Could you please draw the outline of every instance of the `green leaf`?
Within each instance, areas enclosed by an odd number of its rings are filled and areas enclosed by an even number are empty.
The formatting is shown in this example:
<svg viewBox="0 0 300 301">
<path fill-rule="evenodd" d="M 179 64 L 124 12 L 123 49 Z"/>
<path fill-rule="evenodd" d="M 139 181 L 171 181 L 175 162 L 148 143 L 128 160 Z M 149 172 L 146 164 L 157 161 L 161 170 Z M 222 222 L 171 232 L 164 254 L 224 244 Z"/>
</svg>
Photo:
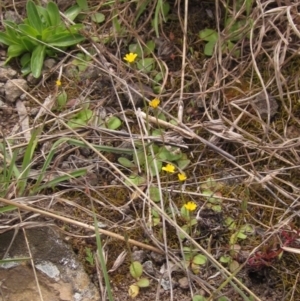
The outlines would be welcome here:
<svg viewBox="0 0 300 301">
<path fill-rule="evenodd" d="M 191 219 L 189 224 L 192 226 L 195 225 L 199 224 L 198 223 L 197 219 L 193 218 L 194 219 Z"/>
<path fill-rule="evenodd" d="M 209 41 L 211 42 L 207 42 L 204 49 L 204 54 L 208 56 L 212 56 L 214 52 L 214 50 L 216 43 L 215 41 Z"/>
<path fill-rule="evenodd" d="M 73 129 L 84 126 L 86 126 L 87 122 L 86 124 L 86 121 L 79 118 L 74 118 L 70 119 L 67 123 L 67 125 Z"/>
<path fill-rule="evenodd" d="M 247 238 L 247 235 L 246 235 L 242 232 L 241 231 L 237 233 L 237 238 L 243 239 L 243 240 Z"/>
<path fill-rule="evenodd" d="M 88 10 L 88 5 L 87 0 L 76 0 L 76 2 L 81 9 L 84 10 Z"/>
<path fill-rule="evenodd" d="M 193 263 L 199 265 L 204 265 L 207 261 L 207 257 L 201 254 L 196 255 L 193 259 Z"/>
<path fill-rule="evenodd" d="M 146 179 L 143 177 L 142 176 L 130 175 L 128 178 L 128 180 L 125 180 L 125 184 L 129 186 L 135 185 L 138 186 L 142 185 L 146 183 Z"/>
<path fill-rule="evenodd" d="M 225 220 L 225 224 L 228 228 L 230 230 L 235 230 L 236 228 L 236 224 L 232 218 L 231 217 L 227 217 Z"/>
<path fill-rule="evenodd" d="M 38 32 L 40 34 L 41 34 L 43 29 L 43 25 L 39 14 L 36 6 L 32 0 L 28 1 L 26 6 L 27 16 L 29 22 L 31 26 L 35 28 Z"/>
<path fill-rule="evenodd" d="M 249 234 L 253 234 L 255 230 L 254 230 L 253 226 L 250 225 L 250 224 L 246 224 L 242 226 L 240 230 L 241 232 Z"/>
<path fill-rule="evenodd" d="M 170 9 L 170 5 L 169 2 L 165 1 L 163 1 L 162 4 L 161 10 L 163 18 L 164 18 L 164 21 L 167 21 L 167 17 L 169 13 Z"/>
<path fill-rule="evenodd" d="M 124 31 L 122 26 L 121 25 L 120 21 L 119 23 L 118 14 L 119 14 L 118 10 L 114 10 L 113 12 L 113 16 L 112 20 L 114 32 L 119 33 L 117 34 L 121 34 Z"/>
<path fill-rule="evenodd" d="M 152 224 L 154 227 L 160 224 L 160 218 L 158 217 L 153 217 L 152 220 Z"/>
<path fill-rule="evenodd" d="M 213 177 L 209 177 L 205 182 L 200 185 L 201 188 L 203 189 L 207 189 L 207 188 L 211 190 L 217 186 L 217 183 Z"/>
<path fill-rule="evenodd" d="M 81 119 L 87 122 L 88 121 L 92 118 L 93 114 L 93 111 L 89 109 L 83 109 L 77 113 L 76 117 Z"/>
<path fill-rule="evenodd" d="M 31 59 L 31 70 L 32 74 L 35 78 L 39 78 L 41 74 L 42 69 L 44 60 L 45 58 L 45 54 L 46 46 L 44 45 L 40 45 L 36 47 L 32 54 Z"/>
<path fill-rule="evenodd" d="M 8 61 L 11 58 L 20 56 L 22 54 L 25 52 L 26 52 L 26 48 L 22 45 L 10 45 L 8 48 L 7 52 L 8 56 Z"/>
<path fill-rule="evenodd" d="M 181 160 L 177 160 L 176 163 L 178 167 L 178 169 L 183 170 L 190 164 L 190 160 L 188 159 L 179 159 Z"/>
<path fill-rule="evenodd" d="M 195 295 L 195 297 L 194 295 L 192 301 L 204 301 L 208 300 L 204 297 L 199 295 Z"/>
<path fill-rule="evenodd" d="M 149 190 L 150 198 L 155 202 L 160 202 L 160 191 L 158 187 L 150 187 Z"/>
<path fill-rule="evenodd" d="M 151 212 L 152 216 L 158 218 L 160 217 L 159 213 L 153 208 L 152 207 Z"/>
<path fill-rule="evenodd" d="M 64 13 L 66 17 L 72 21 L 74 21 L 77 16 L 82 12 L 82 8 L 81 8 L 77 5 L 75 5 L 67 9 Z"/>
<path fill-rule="evenodd" d="M 50 25 L 53 26 L 57 26 L 61 23 L 61 19 L 58 7 L 57 6 L 54 2 L 49 2 L 47 6 L 47 10 L 49 17 L 50 21 Z"/>
<path fill-rule="evenodd" d="M 18 24 L 18 28 L 22 33 L 23 35 L 36 38 L 41 37 L 40 33 L 33 27 L 29 25 L 25 24 L 20 24 L 19 26 Z"/>
<path fill-rule="evenodd" d="M 136 283 L 136 285 L 140 287 L 140 288 L 145 287 L 149 287 L 150 283 L 148 279 L 146 278 L 143 278 L 139 279 Z"/>
<path fill-rule="evenodd" d="M 158 172 L 159 174 L 162 168 L 162 163 L 161 161 L 153 160 L 152 156 L 148 156 L 148 162 L 150 170 L 152 176 L 157 176 Z M 157 173 L 156 171 L 157 169 Z"/>
<path fill-rule="evenodd" d="M 234 260 L 230 263 L 229 268 L 229 269 L 232 273 L 233 272 L 238 269 L 240 265 L 239 264 L 236 260 Z"/>
<path fill-rule="evenodd" d="M 82 35 L 74 33 L 73 34 L 67 33 L 58 33 L 60 34 L 56 34 L 48 38 L 45 42 L 46 42 L 50 45 L 56 47 L 68 47 L 77 44 L 81 42 L 85 39 Z"/>
<path fill-rule="evenodd" d="M 137 2 L 137 11 L 136 9 L 134 16 L 135 14 L 135 18 L 134 23 L 136 23 L 139 18 L 144 12 L 150 1 L 151 0 L 142 0 L 144 1 Z"/>
<path fill-rule="evenodd" d="M 15 44 L 18 44 L 19 42 L 20 41 L 16 40 L 5 33 L 1 32 L 0 33 L 0 43 L 7 45 L 7 46 Z"/>
<path fill-rule="evenodd" d="M 224 255 L 220 257 L 219 261 L 222 263 L 228 263 L 232 260 L 231 256 L 225 255 Z"/>
<path fill-rule="evenodd" d="M 129 168 L 133 168 L 135 165 L 131 161 L 124 157 L 120 157 L 119 156 L 118 161 L 122 166 Z"/>
<path fill-rule="evenodd" d="M 199 37 L 203 40 L 208 42 L 212 42 L 216 43 L 219 37 L 218 33 L 215 30 L 207 28 L 208 29 L 201 30 L 199 33 Z"/>
<path fill-rule="evenodd" d="M 149 40 L 146 44 L 145 51 L 145 55 L 148 55 L 154 52 L 155 46 L 156 46 L 154 41 L 153 40 Z"/>
<path fill-rule="evenodd" d="M 224 296 L 221 297 L 216 300 L 219 301 L 229 301 L 231 300 Z"/>
<path fill-rule="evenodd" d="M 164 77 L 164 73 L 162 72 L 158 72 L 155 76 L 153 80 L 158 84 L 162 81 Z"/>
<path fill-rule="evenodd" d="M 211 190 L 207 189 L 205 190 L 204 191 L 203 189 L 202 194 L 207 197 L 211 197 L 213 194 L 213 192 Z"/>
<path fill-rule="evenodd" d="M 20 38 L 20 44 L 22 44 L 27 51 L 31 53 L 31 51 L 32 53 L 37 46 L 38 46 L 38 42 L 33 41 L 35 40 L 29 39 L 27 39 L 29 38 L 25 36 Z"/>
<path fill-rule="evenodd" d="M 163 148 L 162 146 L 158 155 L 159 158 L 163 161 L 173 161 L 180 160 L 182 156 L 182 154 L 179 148 L 177 147 L 170 147 L 166 148 L 164 145 Z"/>
<path fill-rule="evenodd" d="M 101 23 L 105 21 L 105 15 L 101 13 L 96 13 L 91 16 L 92 21 L 96 22 L 97 23 Z"/>
<path fill-rule="evenodd" d="M 190 213 L 188 209 L 183 205 L 180 210 L 181 215 L 184 219 L 189 220 L 190 218 Z"/>
<path fill-rule="evenodd" d="M 64 107 L 67 101 L 67 94 L 64 89 L 61 93 L 60 92 L 57 98 L 57 103 L 60 108 Z"/>
<path fill-rule="evenodd" d="M 189 234 L 190 227 L 188 225 L 184 225 L 180 228 L 183 230 L 188 234 Z M 182 240 L 186 238 L 187 237 L 186 234 L 185 234 L 181 232 L 179 234 L 179 238 Z M 191 259 L 191 255 L 192 254 L 188 253 L 186 254 L 185 254 L 184 258 L 186 259 L 184 260 L 189 260 Z"/>
<path fill-rule="evenodd" d="M 253 3 L 253 0 L 247 0 L 245 1 L 246 7 L 246 12 L 247 18 L 250 14 Z"/>
<path fill-rule="evenodd" d="M 166 121 L 167 119 L 164 113 L 160 112 L 157 116 L 157 118 L 161 120 Z"/>
<path fill-rule="evenodd" d="M 222 212 L 222 207 L 219 205 L 214 205 L 210 207 L 212 208 L 211 209 L 216 212 Z"/>
<path fill-rule="evenodd" d="M 137 279 L 142 275 L 143 269 L 143 268 L 140 262 L 136 261 L 134 261 L 130 266 L 130 274 L 131 274 L 133 278 Z"/>
<path fill-rule="evenodd" d="M 143 50 L 141 46 L 139 44 L 135 43 L 136 44 L 130 44 L 129 47 L 129 52 L 134 53 L 135 53 L 139 56 L 137 57 L 142 57 L 143 55 Z"/>
<path fill-rule="evenodd" d="M 121 120 L 117 117 L 113 116 L 112 117 L 111 116 L 107 122 L 107 128 L 113 130 L 115 130 L 119 128 L 122 124 Z"/>
<path fill-rule="evenodd" d="M 153 70 L 154 66 L 154 62 L 155 62 L 154 58 L 146 58 L 142 59 L 138 61 L 137 62 L 137 66 L 138 70 L 142 71 L 146 73 L 147 73 Z"/>
<path fill-rule="evenodd" d="M 164 130 L 162 129 L 154 129 L 151 134 L 153 136 L 159 136 L 159 137 L 163 135 L 164 134 Z"/>
<path fill-rule="evenodd" d="M 133 158 L 133 160 L 135 164 L 136 165 L 140 164 L 141 165 L 145 164 L 146 159 L 144 151 L 136 151 L 138 152 L 134 153 Z"/>
</svg>

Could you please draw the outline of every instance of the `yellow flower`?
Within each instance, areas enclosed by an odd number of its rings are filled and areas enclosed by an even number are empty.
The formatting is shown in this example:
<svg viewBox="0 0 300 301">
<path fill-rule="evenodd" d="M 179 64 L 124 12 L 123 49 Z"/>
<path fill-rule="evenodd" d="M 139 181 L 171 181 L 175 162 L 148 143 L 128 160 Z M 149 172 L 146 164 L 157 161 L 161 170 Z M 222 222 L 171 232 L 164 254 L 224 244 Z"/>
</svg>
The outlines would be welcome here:
<svg viewBox="0 0 300 301">
<path fill-rule="evenodd" d="M 184 173 L 179 173 L 178 176 L 179 181 L 185 181 L 187 178 L 186 174 Z"/>
<path fill-rule="evenodd" d="M 184 206 L 188 211 L 194 211 L 197 207 L 196 203 L 195 203 L 191 201 L 187 202 Z"/>
<path fill-rule="evenodd" d="M 157 108 L 160 103 L 160 100 L 158 98 L 154 98 L 153 100 L 149 102 L 149 106 L 153 108 Z"/>
<path fill-rule="evenodd" d="M 135 53 L 129 52 L 131 53 L 126 54 L 124 58 L 124 60 L 130 63 L 134 62 L 137 56 L 137 54 Z"/>
<path fill-rule="evenodd" d="M 171 164 L 167 164 L 166 166 L 162 167 L 162 171 L 163 170 L 170 173 L 174 173 L 175 171 L 175 166 Z"/>
<path fill-rule="evenodd" d="M 62 84 L 60 80 L 58 79 L 56 82 L 56 86 L 61 86 L 61 84 Z"/>
</svg>

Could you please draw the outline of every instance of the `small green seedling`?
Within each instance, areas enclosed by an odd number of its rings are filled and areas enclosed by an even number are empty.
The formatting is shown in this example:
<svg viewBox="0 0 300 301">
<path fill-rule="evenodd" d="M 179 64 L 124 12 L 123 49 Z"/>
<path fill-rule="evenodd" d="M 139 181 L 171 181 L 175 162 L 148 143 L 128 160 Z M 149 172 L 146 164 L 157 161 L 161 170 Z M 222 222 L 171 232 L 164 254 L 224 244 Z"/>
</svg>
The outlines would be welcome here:
<svg viewBox="0 0 300 301">
<path fill-rule="evenodd" d="M 87 108 L 85 108 L 76 113 L 68 122 L 68 126 L 74 129 L 82 126 L 86 126 L 90 120 L 91 120 L 93 115 L 93 111 Z"/>
<path fill-rule="evenodd" d="M 88 263 L 93 267 L 95 266 L 94 256 L 90 248 L 86 247 L 85 249 L 86 253 L 86 257 L 85 258 Z"/>
<path fill-rule="evenodd" d="M 130 181 L 126 181 L 126 185 L 141 185 L 145 183 L 146 179 L 145 175 L 138 175 L 138 166 L 140 166 L 145 173 L 150 172 L 152 176 L 156 176 L 162 171 L 163 163 L 168 162 L 174 163 L 179 170 L 183 170 L 189 165 L 190 161 L 187 157 L 187 155 L 183 153 L 180 148 L 171 146 L 160 146 L 154 143 L 146 146 L 141 145 L 136 145 L 137 150 L 134 154 L 132 158 L 122 157 L 118 158 L 118 162 L 123 166 L 132 170 L 132 174 L 128 177 Z M 152 154 L 150 146 L 154 154 L 154 159 Z M 152 136 L 156 135 L 153 131 Z"/>
<path fill-rule="evenodd" d="M 234 47 L 236 42 L 240 40 L 245 34 L 245 31 L 249 31 L 252 25 L 253 21 L 249 16 L 252 5 L 253 0 L 240 0 L 235 3 L 237 10 L 241 8 L 245 1 L 245 8 L 246 18 L 244 15 L 244 19 L 238 20 L 233 16 L 231 17 L 225 17 L 225 28 L 222 34 L 225 38 L 223 39 L 221 35 L 217 31 L 213 29 L 207 28 L 199 32 L 199 37 L 206 42 L 204 49 L 204 54 L 208 56 L 212 56 L 214 52 L 215 47 L 218 41 L 221 43 L 222 53 L 228 53 L 232 51 Z M 236 57 L 240 57 L 240 52 L 241 51 L 237 50 L 232 54 Z"/>
<path fill-rule="evenodd" d="M 59 110 L 60 110 L 64 108 L 67 102 L 68 98 L 68 96 L 65 90 L 64 89 L 60 92 L 59 93 L 57 97 L 57 105 Z"/>
<path fill-rule="evenodd" d="M 149 279 L 145 278 L 141 278 L 143 271 L 143 267 L 140 262 L 136 261 L 134 261 L 130 266 L 130 272 L 131 276 L 137 281 L 134 284 L 130 285 L 128 292 L 129 296 L 133 298 L 134 298 L 139 294 L 140 288 L 150 287 L 149 286 L 150 284 Z"/>
<path fill-rule="evenodd" d="M 248 235 L 250 235 L 254 233 L 254 227 L 249 224 L 245 224 L 240 227 L 237 228 L 235 232 L 231 235 L 230 240 L 230 245 L 234 245 L 237 241 L 239 239 L 244 240 L 246 239 Z"/>
<path fill-rule="evenodd" d="M 200 272 L 201 267 L 205 265 L 207 262 L 207 257 L 199 253 L 198 254 L 198 250 L 193 250 L 193 249 L 189 247 L 185 247 L 183 248 L 184 254 L 184 259 L 186 266 L 190 267 L 194 274 L 199 274 Z"/>
<path fill-rule="evenodd" d="M 152 88 L 154 92 L 158 94 L 162 92 L 161 88 L 161 84 L 165 76 L 165 69 L 163 65 L 157 65 L 157 61 L 154 59 L 153 55 L 156 45 L 154 40 L 148 40 L 144 46 L 140 45 L 142 44 L 134 43 L 129 45 L 129 52 L 137 54 L 136 67 L 138 70 L 146 74 L 153 79 L 153 84 Z"/>
<path fill-rule="evenodd" d="M 187 223 L 185 224 L 181 227 L 186 233 L 190 235 L 192 231 L 192 227 L 198 223 L 196 219 L 193 215 L 191 215 L 192 213 L 187 209 L 185 205 L 183 205 L 180 210 L 181 216 L 185 221 Z M 179 237 L 180 239 L 184 239 L 186 236 L 185 234 L 181 233 L 180 232 Z"/>
<path fill-rule="evenodd" d="M 233 272 L 240 266 L 238 262 L 235 260 L 229 255 L 224 255 L 220 257 L 219 261 L 225 265 L 228 265 L 230 272 Z"/>
<path fill-rule="evenodd" d="M 215 211 L 216 212 L 221 212 L 222 210 L 221 203 L 222 205 L 222 194 L 219 190 L 223 187 L 223 185 L 215 181 L 214 177 L 209 177 L 204 183 L 200 185 L 201 190 L 202 188 L 202 194 L 206 197 L 207 201 L 206 207 L 211 209 Z"/>
</svg>

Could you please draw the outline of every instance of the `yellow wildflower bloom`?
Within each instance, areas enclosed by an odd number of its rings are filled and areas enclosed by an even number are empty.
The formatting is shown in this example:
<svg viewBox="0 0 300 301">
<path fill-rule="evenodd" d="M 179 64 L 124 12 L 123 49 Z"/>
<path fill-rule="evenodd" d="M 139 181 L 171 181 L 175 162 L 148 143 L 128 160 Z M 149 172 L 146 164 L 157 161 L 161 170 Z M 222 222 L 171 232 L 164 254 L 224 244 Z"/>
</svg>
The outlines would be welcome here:
<svg viewBox="0 0 300 301">
<path fill-rule="evenodd" d="M 188 211 L 193 211 L 197 208 L 197 204 L 191 201 L 187 202 L 184 206 Z"/>
<path fill-rule="evenodd" d="M 56 82 L 56 86 L 61 86 L 61 84 L 62 84 L 60 80 L 58 79 Z"/>
<path fill-rule="evenodd" d="M 153 100 L 149 102 L 149 106 L 153 108 L 157 108 L 160 103 L 160 100 L 158 98 L 154 98 Z"/>
<path fill-rule="evenodd" d="M 137 56 L 137 54 L 135 53 L 129 52 L 131 53 L 126 54 L 124 58 L 124 60 L 130 63 L 134 62 Z"/>
<path fill-rule="evenodd" d="M 178 176 L 179 181 L 185 181 L 187 178 L 186 174 L 184 173 L 179 173 Z"/>
<path fill-rule="evenodd" d="M 162 171 L 163 170 L 170 173 L 174 173 L 175 171 L 175 166 L 172 164 L 168 163 L 166 166 L 162 167 Z"/>
</svg>

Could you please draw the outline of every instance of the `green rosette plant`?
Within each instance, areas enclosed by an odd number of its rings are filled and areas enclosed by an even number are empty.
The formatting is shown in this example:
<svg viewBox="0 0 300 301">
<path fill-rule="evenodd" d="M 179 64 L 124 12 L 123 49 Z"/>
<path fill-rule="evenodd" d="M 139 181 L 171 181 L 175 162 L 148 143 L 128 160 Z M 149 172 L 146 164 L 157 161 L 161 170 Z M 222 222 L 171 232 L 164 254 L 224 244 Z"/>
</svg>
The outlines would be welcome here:
<svg viewBox="0 0 300 301">
<path fill-rule="evenodd" d="M 0 32 L 0 42 L 8 46 L 6 63 L 15 57 L 20 57 L 20 61 L 22 66 L 22 71 L 25 75 L 31 72 L 35 78 L 40 77 L 44 60 L 46 56 L 55 56 L 56 53 L 80 42 L 84 40 L 84 37 L 78 32 L 82 28 L 82 24 L 66 25 L 62 20 L 57 5 L 53 2 L 49 2 L 46 7 L 39 6 L 30 0 L 26 5 L 27 19 L 26 17 L 20 25 L 10 21 L 4 21 L 5 32 Z"/>
</svg>

